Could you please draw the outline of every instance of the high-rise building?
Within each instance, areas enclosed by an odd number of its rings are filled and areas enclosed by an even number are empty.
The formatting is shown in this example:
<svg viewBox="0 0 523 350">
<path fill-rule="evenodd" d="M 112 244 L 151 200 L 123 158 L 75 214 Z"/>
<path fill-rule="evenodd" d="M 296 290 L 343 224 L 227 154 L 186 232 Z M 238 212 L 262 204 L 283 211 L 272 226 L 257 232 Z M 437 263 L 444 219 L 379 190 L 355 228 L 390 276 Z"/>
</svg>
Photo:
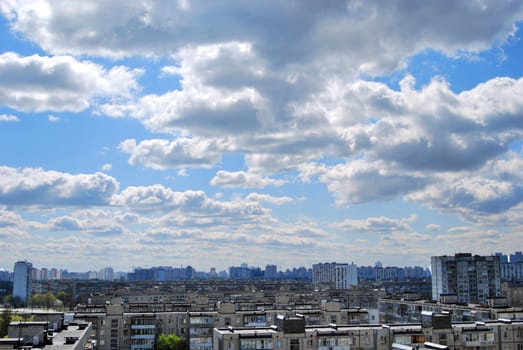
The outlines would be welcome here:
<svg viewBox="0 0 523 350">
<path fill-rule="evenodd" d="M 275 265 L 270 264 L 265 266 L 264 277 L 267 279 L 276 279 L 277 277 L 277 266 Z"/>
<path fill-rule="evenodd" d="M 462 303 L 474 303 L 485 304 L 488 298 L 501 296 L 501 283 L 500 260 L 500 256 L 480 256 L 467 253 L 460 253 L 453 256 L 435 256 L 431 257 L 432 280 L 432 299 L 439 301 L 442 296 L 454 296 L 457 302 Z"/>
<path fill-rule="evenodd" d="M 19 261 L 14 264 L 13 285 L 13 296 L 16 300 L 18 298 L 21 304 L 25 306 L 30 299 L 32 290 L 32 263 L 25 261 Z"/>
<path fill-rule="evenodd" d="M 114 278 L 114 270 L 110 267 L 106 267 L 101 269 L 98 275 L 98 278 L 107 281 L 112 281 Z"/>
<path fill-rule="evenodd" d="M 510 263 L 523 263 L 523 255 L 521 251 L 517 251 L 513 254 L 510 254 Z"/>
<path fill-rule="evenodd" d="M 11 279 L 11 273 L 8 271 L 1 269 L 0 270 L 0 281 L 10 281 Z"/>
<path fill-rule="evenodd" d="M 332 263 L 320 263 L 312 265 L 313 279 L 313 283 L 317 284 L 322 283 L 334 283 L 336 289 L 347 289 L 351 286 L 358 284 L 358 270 L 356 264 L 338 263 L 334 262 Z"/>
</svg>

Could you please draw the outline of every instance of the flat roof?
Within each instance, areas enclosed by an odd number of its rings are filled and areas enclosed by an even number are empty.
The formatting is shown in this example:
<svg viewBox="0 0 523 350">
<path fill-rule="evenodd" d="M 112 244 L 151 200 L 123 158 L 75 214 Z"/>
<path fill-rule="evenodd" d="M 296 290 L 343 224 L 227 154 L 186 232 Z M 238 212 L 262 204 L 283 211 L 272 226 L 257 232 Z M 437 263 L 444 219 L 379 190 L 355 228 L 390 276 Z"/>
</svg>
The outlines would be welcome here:
<svg viewBox="0 0 523 350">
<path fill-rule="evenodd" d="M 57 332 L 53 333 L 53 345 L 47 345 L 42 349 L 52 349 L 56 350 L 61 349 L 73 349 L 76 343 L 70 344 L 66 344 L 66 338 L 71 337 L 81 339 L 85 332 L 90 331 L 90 328 L 88 327 L 81 329 L 79 325 L 68 326 L 66 330 L 60 331 L 62 332 Z"/>
<path fill-rule="evenodd" d="M 46 326 L 51 322 L 47 321 L 14 321 L 9 324 L 11 326 Z"/>
</svg>

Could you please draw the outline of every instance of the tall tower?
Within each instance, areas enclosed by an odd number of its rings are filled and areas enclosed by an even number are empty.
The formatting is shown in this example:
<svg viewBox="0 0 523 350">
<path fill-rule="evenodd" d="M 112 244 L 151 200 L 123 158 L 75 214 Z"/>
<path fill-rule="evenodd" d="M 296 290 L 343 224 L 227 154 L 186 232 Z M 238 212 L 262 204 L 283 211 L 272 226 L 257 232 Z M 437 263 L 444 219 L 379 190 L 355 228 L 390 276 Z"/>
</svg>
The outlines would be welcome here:
<svg viewBox="0 0 523 350">
<path fill-rule="evenodd" d="M 32 263 L 25 261 L 19 261 L 14 264 L 13 285 L 13 297 L 16 298 L 18 297 L 22 305 L 27 306 L 27 304 L 30 299 L 32 291 Z"/>
</svg>

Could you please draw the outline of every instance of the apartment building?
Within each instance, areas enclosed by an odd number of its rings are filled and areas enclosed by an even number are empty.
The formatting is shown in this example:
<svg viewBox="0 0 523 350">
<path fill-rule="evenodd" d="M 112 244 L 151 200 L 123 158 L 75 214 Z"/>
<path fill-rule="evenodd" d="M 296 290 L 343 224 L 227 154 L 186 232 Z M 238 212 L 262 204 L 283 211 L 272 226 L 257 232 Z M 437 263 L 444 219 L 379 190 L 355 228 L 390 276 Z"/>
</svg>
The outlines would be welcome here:
<svg viewBox="0 0 523 350">
<path fill-rule="evenodd" d="M 313 275 L 313 284 L 332 283 L 336 289 L 347 289 L 358 284 L 358 269 L 355 264 L 339 263 L 334 262 L 330 263 L 320 263 L 312 265 Z"/>
<path fill-rule="evenodd" d="M 428 321 L 417 324 L 395 325 L 365 325 L 349 326 L 332 324 L 324 325 L 306 326 L 304 322 L 298 318 L 281 318 L 278 324 L 272 327 L 216 328 L 214 332 L 214 350 L 226 350 L 261 349 L 266 350 L 279 349 L 302 350 L 364 350 L 421 349 L 425 348 L 462 350 L 471 349 L 510 350 L 523 350 L 523 321 L 497 321 L 474 323 L 451 323 L 448 315 L 438 314 L 427 314 Z"/>
<path fill-rule="evenodd" d="M 468 303 L 485 304 L 488 298 L 497 297 L 501 296 L 501 283 L 500 260 L 500 256 L 483 256 L 473 255 L 469 253 L 460 253 L 453 256 L 435 256 L 431 257 L 432 280 L 432 300 L 439 301 L 442 296 L 455 296 L 457 303 Z"/>
<path fill-rule="evenodd" d="M 246 303 L 219 302 L 215 304 L 198 305 L 196 301 L 192 304 L 148 303 L 127 304 L 122 302 L 123 298 L 114 298 L 109 304 L 101 305 L 87 305 L 78 308 L 75 314 L 76 319 L 92 323 L 99 350 L 128 349 L 152 349 L 154 345 L 154 337 L 159 334 L 174 334 L 184 337 L 188 342 L 190 349 L 203 350 L 209 350 L 213 348 L 213 329 L 217 327 L 267 327 L 276 323 L 279 316 L 288 317 L 300 316 L 307 325 L 336 323 L 341 324 L 364 324 L 369 323 L 370 318 L 368 310 L 359 308 L 346 309 L 341 307 L 341 303 L 323 301 L 319 305 L 311 304 L 299 304 L 294 307 L 277 308 L 267 305 L 255 307 Z M 283 296 L 277 300 L 281 302 L 289 302 L 289 297 Z M 205 298 L 198 298 L 199 303 L 203 303 Z M 200 311 L 190 311 L 196 308 Z M 246 305 L 252 306 L 246 309 Z"/>
<path fill-rule="evenodd" d="M 439 313 L 447 313 L 451 316 L 451 321 L 456 323 L 461 322 L 466 322 L 483 321 L 500 319 L 523 320 L 523 307 L 509 307 L 505 305 L 499 306 L 494 305 L 490 306 L 467 305 L 461 304 L 448 304 L 430 301 L 420 300 L 408 300 L 404 299 L 380 298 L 378 302 L 379 317 L 380 323 L 420 323 L 424 312 Z"/>
</svg>

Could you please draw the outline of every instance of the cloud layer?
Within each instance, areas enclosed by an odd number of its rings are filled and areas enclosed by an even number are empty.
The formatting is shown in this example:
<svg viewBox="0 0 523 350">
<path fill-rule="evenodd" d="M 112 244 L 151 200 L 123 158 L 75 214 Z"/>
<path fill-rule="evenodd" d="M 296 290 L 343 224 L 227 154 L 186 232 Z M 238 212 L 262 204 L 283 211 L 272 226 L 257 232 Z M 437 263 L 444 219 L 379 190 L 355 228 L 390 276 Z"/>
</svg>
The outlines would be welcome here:
<svg viewBox="0 0 523 350">
<path fill-rule="evenodd" d="M 202 250 L 231 259 L 264 258 L 269 250 L 284 264 L 290 249 L 302 261 L 309 261 L 311 252 L 329 251 L 328 257 L 346 259 L 347 252 L 368 260 L 393 250 L 411 261 L 432 254 L 429 248 L 442 242 L 438 252 L 449 253 L 461 238 L 471 250 L 493 241 L 501 249 L 506 236 L 523 243 L 520 233 L 523 209 L 522 146 L 523 132 L 523 77 L 496 68 L 479 82 L 457 90 L 452 84 L 454 77 L 445 74 L 421 81 L 412 66 L 421 54 L 438 69 L 434 56 L 459 70 L 485 60 L 484 52 L 498 52 L 498 65 L 512 58 L 507 47 L 519 44 L 523 3 L 516 1 L 420 2 L 388 1 L 381 4 L 358 0 L 327 2 L 235 1 L 87 1 L 72 6 L 66 1 L 36 1 L 6 0 L 0 6 L 11 40 L 20 44 L 0 54 L 0 123 L 6 140 L 18 129 L 39 130 L 34 118 L 44 112 L 55 129 L 65 133 L 72 114 L 78 117 L 96 156 L 83 154 L 76 167 L 49 161 L 43 150 L 31 149 L 31 140 L 19 137 L 0 161 L 0 236 L 10 238 L 0 248 L 19 252 L 29 237 L 46 239 L 43 246 L 30 245 L 29 252 L 40 258 L 48 251 L 84 253 L 83 246 L 101 257 L 113 254 L 128 262 L 136 253 L 146 251 L 152 263 L 194 252 L 210 266 L 213 261 Z M 31 159 L 17 159 L 9 154 L 35 154 Z M 362 251 L 360 247 L 373 247 L 373 251 Z"/>
</svg>

